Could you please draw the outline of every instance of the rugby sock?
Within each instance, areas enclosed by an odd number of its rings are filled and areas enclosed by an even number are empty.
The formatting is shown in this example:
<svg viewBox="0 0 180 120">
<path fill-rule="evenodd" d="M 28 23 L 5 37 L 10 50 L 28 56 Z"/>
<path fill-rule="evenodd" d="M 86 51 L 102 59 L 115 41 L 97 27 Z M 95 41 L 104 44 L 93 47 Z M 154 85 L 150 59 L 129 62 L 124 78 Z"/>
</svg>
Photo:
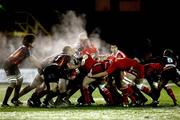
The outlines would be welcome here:
<svg viewBox="0 0 180 120">
<path fill-rule="evenodd" d="M 59 93 L 57 98 L 55 102 L 53 103 L 56 105 L 60 105 L 62 101 L 63 103 L 63 100 L 61 99 L 67 96 L 67 93 L 65 92 L 63 93 Z"/>
<path fill-rule="evenodd" d="M 131 88 L 135 91 L 133 95 L 135 96 L 136 100 L 141 100 L 139 101 L 146 102 L 147 100 L 147 99 L 136 86 L 131 86 L 134 88 Z"/>
<path fill-rule="evenodd" d="M 153 90 L 152 94 L 153 92 L 153 98 L 152 96 L 153 100 L 157 101 L 158 100 L 160 96 L 161 90 L 157 89 Z"/>
<path fill-rule="evenodd" d="M 128 95 L 131 100 L 131 102 L 135 104 L 136 102 L 135 96 L 133 95 L 134 93 L 134 91 L 130 85 L 128 85 L 127 91 Z"/>
<path fill-rule="evenodd" d="M 126 88 L 122 90 L 123 98 L 123 104 L 128 105 L 129 101 L 128 103 L 128 95 L 127 88 Z"/>
<path fill-rule="evenodd" d="M 36 99 L 38 97 L 37 92 L 34 92 L 31 97 L 32 99 Z"/>
<path fill-rule="evenodd" d="M 8 87 L 6 91 L 5 98 L 4 96 L 3 104 L 7 104 L 9 98 L 12 93 L 13 89 L 12 87 Z"/>
<path fill-rule="evenodd" d="M 177 101 L 173 92 L 171 88 L 169 88 L 165 87 L 165 89 L 166 91 L 173 101 L 174 102 L 176 102 Z"/>
<path fill-rule="evenodd" d="M 110 90 L 114 103 L 114 104 L 118 104 L 122 103 L 122 95 L 117 91 L 116 87 L 115 87 L 111 85 L 111 86 L 108 87 L 109 91 Z"/>
<path fill-rule="evenodd" d="M 32 90 L 29 84 L 27 87 L 26 85 L 25 89 L 24 87 L 22 91 L 20 91 L 19 96 L 19 98 L 26 94 L 27 93 Z"/>
<path fill-rule="evenodd" d="M 114 104 L 113 99 L 111 93 L 108 89 L 104 87 L 104 88 L 101 89 L 102 93 L 103 95 L 104 93 L 103 97 L 105 98 L 106 102 L 108 102 L 110 104 Z"/>
<path fill-rule="evenodd" d="M 91 100 L 90 95 L 88 88 L 85 88 L 84 86 L 82 93 L 83 93 L 84 101 L 86 104 L 91 104 Z"/>
<path fill-rule="evenodd" d="M 90 93 L 90 98 L 92 103 L 95 103 L 94 98 L 93 100 L 92 94 L 95 90 L 97 87 L 97 83 L 93 83 L 91 84 L 90 84 L 88 88 Z"/>
<path fill-rule="evenodd" d="M 21 85 L 16 85 L 15 88 L 13 101 L 14 99 L 15 101 L 18 100 L 19 96 L 19 92 L 21 88 Z"/>
<path fill-rule="evenodd" d="M 88 88 L 89 92 L 90 100 L 91 98 L 91 103 L 95 103 L 94 98 L 93 100 L 92 94 L 96 88 L 97 87 L 96 84 L 90 84 Z M 80 96 L 77 101 L 80 103 L 84 103 L 83 98 L 83 96 Z"/>
<path fill-rule="evenodd" d="M 50 101 L 53 97 L 57 96 L 57 92 L 49 91 L 46 97 L 43 102 L 44 104 L 48 105 L 49 99 Z"/>
</svg>

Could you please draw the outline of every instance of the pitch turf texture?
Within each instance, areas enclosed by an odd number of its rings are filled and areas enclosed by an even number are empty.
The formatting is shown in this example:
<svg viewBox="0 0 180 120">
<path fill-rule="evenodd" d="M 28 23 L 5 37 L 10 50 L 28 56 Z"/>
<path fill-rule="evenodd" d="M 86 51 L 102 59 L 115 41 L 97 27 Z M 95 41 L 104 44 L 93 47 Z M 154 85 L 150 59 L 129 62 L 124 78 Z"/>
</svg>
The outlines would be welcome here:
<svg viewBox="0 0 180 120">
<path fill-rule="evenodd" d="M 151 102 L 151 100 L 147 95 L 148 101 L 146 106 L 142 107 L 131 107 L 125 108 L 120 106 L 114 107 L 110 107 L 102 105 L 105 103 L 98 91 L 97 89 L 93 94 L 93 96 L 95 99 L 96 104 L 93 105 L 89 107 L 76 107 L 75 105 L 67 107 L 57 108 L 29 108 L 26 104 L 26 100 L 28 99 L 32 92 L 28 94 L 21 98 L 21 101 L 25 101 L 24 102 L 23 106 L 19 107 L 14 107 L 4 108 L 0 107 L 0 120 L 95 120 L 93 119 L 100 120 L 180 120 L 180 106 L 178 105 L 179 106 L 174 107 L 172 101 L 165 91 L 163 90 L 161 93 L 160 102 L 160 106 L 156 108 L 147 105 Z M 6 88 L 7 85 L 4 85 L 0 84 L 0 102 L 2 103 Z M 178 104 L 180 104 L 180 89 L 174 85 L 172 85 L 173 90 L 177 98 L 178 102 Z M 72 103 L 76 104 L 76 100 L 80 95 L 79 91 L 76 94 L 72 96 L 70 100 L 72 101 Z"/>
</svg>

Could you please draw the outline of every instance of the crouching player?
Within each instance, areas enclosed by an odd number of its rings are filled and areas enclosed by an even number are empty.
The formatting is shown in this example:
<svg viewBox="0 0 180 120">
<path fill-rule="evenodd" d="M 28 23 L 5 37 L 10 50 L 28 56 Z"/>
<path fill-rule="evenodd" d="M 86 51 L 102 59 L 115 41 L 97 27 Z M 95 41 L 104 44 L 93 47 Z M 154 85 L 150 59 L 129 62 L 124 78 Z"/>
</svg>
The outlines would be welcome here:
<svg viewBox="0 0 180 120">
<path fill-rule="evenodd" d="M 97 78 L 106 76 L 118 71 L 118 72 L 125 71 L 129 70 L 133 68 L 133 70 L 136 70 L 137 72 L 138 73 L 136 82 L 139 89 L 142 90 L 145 88 L 142 84 L 142 82 L 144 79 L 144 66 L 138 63 L 136 60 L 128 58 L 124 58 L 120 59 L 116 59 L 115 62 L 113 62 L 111 66 L 105 71 L 94 75 L 91 75 L 88 77 L 93 78 Z M 128 87 L 127 87 L 122 90 L 123 98 L 123 104 L 125 107 L 128 103 L 127 98 L 127 96 L 131 96 L 133 93 L 133 92 L 132 88 Z M 134 102 L 135 102 L 135 100 L 131 101 Z M 121 90 L 119 87 L 117 88 Z M 118 86 L 120 85 L 115 85 Z"/>
<path fill-rule="evenodd" d="M 73 49 L 69 46 L 67 46 L 67 53 L 69 54 L 64 54 L 56 56 L 52 64 L 49 65 L 43 70 L 44 82 L 47 88 L 48 93 L 46 97 L 43 102 L 43 106 L 48 106 L 48 102 L 54 97 L 57 96 L 61 98 L 63 98 L 66 94 L 66 89 L 63 88 L 66 88 L 66 81 L 63 80 L 74 80 L 75 78 L 75 76 L 71 74 L 75 72 L 73 71 L 78 68 L 81 65 L 77 64 L 77 65 L 75 64 L 71 61 L 73 56 L 75 53 L 74 49 Z M 58 85 L 59 82 L 59 88 L 61 88 L 59 92 L 59 89 L 52 90 L 50 86 L 51 83 L 54 83 Z M 58 88 L 58 86 L 56 87 Z"/>
</svg>

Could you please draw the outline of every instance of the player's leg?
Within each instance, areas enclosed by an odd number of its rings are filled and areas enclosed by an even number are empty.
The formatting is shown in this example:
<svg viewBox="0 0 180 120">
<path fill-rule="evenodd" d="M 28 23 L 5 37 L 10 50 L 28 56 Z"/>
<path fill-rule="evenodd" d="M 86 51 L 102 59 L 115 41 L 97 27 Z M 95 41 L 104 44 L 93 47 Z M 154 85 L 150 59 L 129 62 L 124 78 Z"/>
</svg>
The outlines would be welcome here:
<svg viewBox="0 0 180 120">
<path fill-rule="evenodd" d="M 89 92 L 88 88 L 90 83 L 96 80 L 92 78 L 90 78 L 86 76 L 83 81 L 82 86 L 82 93 L 84 100 L 85 104 L 89 104 L 87 105 L 91 104 L 90 92 Z"/>
<path fill-rule="evenodd" d="M 42 102 L 42 107 L 49 107 L 49 101 L 53 98 L 59 94 L 59 92 L 57 88 L 59 88 L 57 86 L 59 85 L 55 82 L 48 83 L 50 84 L 50 89 L 49 89 L 47 94 L 45 98 L 44 99 L 43 104 Z"/>
<path fill-rule="evenodd" d="M 119 78 L 120 79 L 119 77 L 120 73 L 118 72 L 116 73 L 111 76 L 112 75 L 108 76 L 108 82 L 107 87 L 111 93 L 113 99 L 114 105 L 117 105 L 122 104 L 122 95 L 118 92 L 117 87 L 116 85 L 121 84 L 118 82 L 120 82 Z"/>
<path fill-rule="evenodd" d="M 19 98 L 26 94 L 37 87 L 43 83 L 43 80 L 42 75 L 41 77 L 38 73 L 30 85 L 28 85 L 20 91 L 19 96 Z"/>
<path fill-rule="evenodd" d="M 20 73 L 17 77 L 17 80 L 14 93 L 14 96 L 11 100 L 11 104 L 12 102 L 15 106 L 19 106 L 19 104 L 24 104 L 22 102 L 18 100 L 19 96 L 19 93 L 22 85 L 23 79 L 23 78 Z"/>
<path fill-rule="evenodd" d="M 164 88 L 169 96 L 170 96 L 173 101 L 175 107 L 177 104 L 177 100 L 170 86 L 168 84 L 164 86 Z"/>
<path fill-rule="evenodd" d="M 15 65 L 11 65 L 7 62 L 6 64 L 5 62 L 4 69 L 7 76 L 7 81 L 8 79 L 9 84 L 6 90 L 5 96 L 3 101 L 2 106 L 9 106 L 8 103 L 9 97 L 10 97 L 12 93 L 14 88 L 16 87 L 17 81 L 17 75 L 21 73 L 20 72 L 17 66 Z"/>
<path fill-rule="evenodd" d="M 2 106 L 9 106 L 8 102 L 9 98 L 10 97 L 12 93 L 14 88 L 15 88 L 16 84 L 16 82 L 17 80 L 15 75 L 11 76 L 7 76 L 7 78 L 9 82 L 9 84 L 6 90 L 4 98 L 2 104 Z"/>
<path fill-rule="evenodd" d="M 95 80 L 94 82 L 90 83 L 88 89 L 90 93 L 91 103 L 95 103 L 94 98 L 93 100 L 92 94 L 95 90 L 97 87 L 99 83 L 98 84 Z M 83 104 L 84 103 L 82 94 L 78 99 L 77 102 L 78 100 L 78 104 Z"/>
<path fill-rule="evenodd" d="M 63 105 L 69 105 L 67 104 L 66 104 L 64 100 L 63 99 L 67 94 L 66 95 L 67 87 L 67 82 L 68 80 L 60 78 L 58 84 L 58 89 L 59 93 L 57 98 L 54 104 L 57 108 L 58 105 L 59 107 Z"/>
<path fill-rule="evenodd" d="M 131 100 L 131 105 L 134 105 L 132 106 L 136 105 L 136 97 L 134 96 L 135 92 L 136 91 L 134 91 L 132 86 L 135 85 L 135 82 L 134 82 L 136 78 L 136 76 L 128 72 L 121 72 L 121 76 L 122 80 L 120 80 L 121 85 L 119 89 L 120 90 L 122 91 L 123 99 L 123 106 L 126 107 L 127 107 L 129 103 L 128 98 L 128 96 Z"/>
<path fill-rule="evenodd" d="M 99 85 L 99 90 L 105 101 L 106 101 L 107 105 L 114 105 L 114 101 L 112 95 L 110 91 L 107 87 L 106 84 L 107 86 L 107 82 L 105 78 L 103 81 L 102 79 Z"/>
<path fill-rule="evenodd" d="M 44 82 L 42 84 L 36 87 L 35 92 L 33 92 L 33 93 L 30 98 L 29 98 L 27 102 L 30 107 L 38 107 L 42 104 L 41 103 L 40 99 L 49 92 L 47 90 L 46 88 L 45 90 L 46 86 Z"/>
</svg>

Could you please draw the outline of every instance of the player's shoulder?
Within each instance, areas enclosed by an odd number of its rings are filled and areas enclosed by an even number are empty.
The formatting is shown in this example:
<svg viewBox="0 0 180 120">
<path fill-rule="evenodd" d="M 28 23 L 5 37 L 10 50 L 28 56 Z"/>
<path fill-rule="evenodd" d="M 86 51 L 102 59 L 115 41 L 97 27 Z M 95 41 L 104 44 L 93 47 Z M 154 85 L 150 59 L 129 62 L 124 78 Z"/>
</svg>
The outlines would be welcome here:
<svg viewBox="0 0 180 120">
<path fill-rule="evenodd" d="M 28 50 L 28 48 L 26 46 L 22 45 L 18 47 L 17 50 Z"/>
</svg>

